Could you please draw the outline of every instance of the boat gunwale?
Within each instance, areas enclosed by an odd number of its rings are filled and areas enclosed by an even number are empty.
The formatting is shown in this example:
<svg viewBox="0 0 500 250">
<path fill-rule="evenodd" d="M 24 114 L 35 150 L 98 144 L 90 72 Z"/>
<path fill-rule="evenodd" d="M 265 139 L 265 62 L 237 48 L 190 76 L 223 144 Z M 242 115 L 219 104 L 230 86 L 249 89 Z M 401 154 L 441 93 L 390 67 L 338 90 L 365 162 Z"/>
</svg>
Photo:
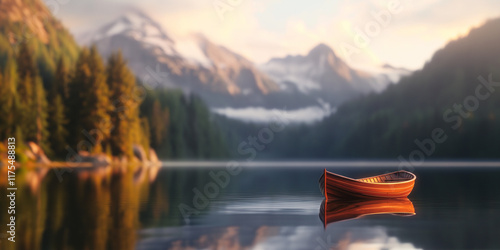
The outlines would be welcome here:
<svg viewBox="0 0 500 250">
<path fill-rule="evenodd" d="M 370 184 L 391 185 L 401 184 L 411 182 L 416 180 L 416 175 L 410 172 L 405 170 L 401 170 L 389 173 L 362 178 L 358 179 L 355 179 L 338 174 L 333 173 L 328 171 L 325 168 L 325 185 L 327 181 L 326 179 L 328 174 L 334 175 L 334 176 L 353 181 L 360 183 Z M 395 174 L 400 172 L 407 173 L 411 175 L 413 177 L 408 180 L 402 181 L 397 181 L 388 183 L 384 182 L 364 182 L 360 180 L 362 179 L 366 179 L 383 176 Z"/>
</svg>

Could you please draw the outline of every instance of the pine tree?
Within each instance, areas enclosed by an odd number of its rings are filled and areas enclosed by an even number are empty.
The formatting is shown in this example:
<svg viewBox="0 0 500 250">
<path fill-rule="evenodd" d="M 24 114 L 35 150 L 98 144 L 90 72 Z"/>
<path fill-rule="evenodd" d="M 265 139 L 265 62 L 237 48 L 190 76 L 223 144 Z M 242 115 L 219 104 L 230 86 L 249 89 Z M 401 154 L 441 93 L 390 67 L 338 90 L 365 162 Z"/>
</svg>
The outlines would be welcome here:
<svg viewBox="0 0 500 250">
<path fill-rule="evenodd" d="M 47 123 L 48 114 L 47 113 L 47 99 L 41 78 L 39 76 L 35 78 L 35 83 L 33 95 L 33 102 L 31 108 L 31 113 L 33 118 L 35 122 L 35 128 L 34 141 L 43 148 L 46 152 L 50 151 L 46 143 L 48 138 Z"/>
<path fill-rule="evenodd" d="M 67 145 L 66 138 L 68 133 L 65 127 L 67 120 L 65 114 L 65 109 L 62 97 L 59 93 L 54 94 L 52 93 L 53 98 L 51 99 L 51 103 L 49 111 L 49 135 L 50 133 L 49 142 L 52 150 L 55 156 L 62 156 L 65 151 L 65 146 Z"/>
<path fill-rule="evenodd" d="M 154 148 L 159 148 L 161 145 L 163 141 L 164 135 L 166 128 L 166 124 L 164 123 L 163 114 L 162 109 L 161 111 L 161 106 L 158 100 L 155 100 L 152 107 L 151 124 L 151 143 Z"/>
<path fill-rule="evenodd" d="M 55 78 L 49 95 L 50 103 L 48 123 L 49 125 L 49 142 L 54 156 L 62 156 L 65 151 L 65 147 L 67 144 L 66 140 L 68 133 L 66 127 L 67 123 L 65 103 L 69 98 L 68 73 L 61 56 L 57 66 Z"/>
<path fill-rule="evenodd" d="M 17 119 L 19 114 L 18 109 L 19 103 L 17 99 L 18 98 L 16 89 L 17 87 L 17 79 L 18 81 L 16 65 L 14 60 L 10 58 L 6 63 L 3 74 L 0 73 L 2 76 L 0 80 L 0 140 L 3 140 L 8 137 L 12 136 L 15 131 Z"/>
<path fill-rule="evenodd" d="M 108 86 L 106 82 L 106 75 L 102 60 L 94 45 L 90 50 L 83 49 L 77 62 L 73 79 L 71 86 L 71 111 L 75 114 L 71 115 L 70 127 L 72 127 L 72 134 L 76 135 L 77 140 L 71 143 L 77 144 L 81 139 L 90 140 L 92 148 L 87 150 L 98 153 L 103 152 L 103 142 L 108 140 L 111 128 L 111 124 L 109 114 L 111 106 Z M 81 150 L 81 148 L 76 149 Z"/>
<path fill-rule="evenodd" d="M 56 72 L 49 96 L 49 101 L 50 105 L 48 122 L 49 126 L 49 143 L 54 155 L 60 157 L 64 154 L 66 145 L 68 143 L 66 139 L 68 134 L 67 127 L 68 122 L 66 105 L 69 103 L 69 76 L 68 71 L 64 63 L 64 60 L 61 56 L 57 65 Z"/>
<path fill-rule="evenodd" d="M 38 76 L 38 71 L 36 67 L 35 67 L 33 55 L 29 48 L 27 43 L 21 43 L 19 49 L 17 57 L 17 63 L 18 67 L 17 67 L 19 78 L 23 79 L 29 76 L 33 79 L 37 74 Z"/>
<path fill-rule="evenodd" d="M 108 62 L 107 71 L 107 81 L 110 92 L 110 98 L 112 102 L 112 109 L 110 113 L 111 122 L 113 125 L 110 135 L 110 139 L 109 141 L 113 155 L 124 155 L 128 157 L 132 157 L 132 145 L 134 142 L 133 134 L 131 132 L 134 124 L 138 124 L 138 103 L 135 97 L 135 80 L 120 51 L 111 55 Z"/>
<path fill-rule="evenodd" d="M 148 153 L 149 152 L 150 146 L 150 129 L 148 119 L 145 117 L 144 117 L 139 120 L 139 126 L 141 130 L 141 133 L 137 135 L 139 137 L 136 137 L 136 138 L 145 149 Z"/>
<path fill-rule="evenodd" d="M 68 120 L 68 124 L 67 128 L 68 132 L 72 135 L 67 141 L 69 145 L 73 146 L 77 146 L 80 139 L 83 139 L 81 130 L 82 132 L 83 128 L 82 123 L 83 117 L 80 115 L 83 114 L 82 109 L 83 105 L 87 105 L 83 96 L 83 90 L 87 87 L 86 84 L 91 80 L 89 80 L 91 72 L 88 63 L 89 52 L 88 48 L 82 48 L 79 55 L 74 68 L 74 73 L 69 83 L 69 99 L 67 102 L 68 107 L 69 107 L 66 111 L 66 116 Z M 75 150 L 81 150 L 81 148 L 75 148 Z"/>
<path fill-rule="evenodd" d="M 17 89 L 19 104 L 16 111 L 19 112 L 19 116 L 16 122 L 19 125 L 21 133 L 25 134 L 25 139 L 29 140 L 33 140 L 36 132 L 35 122 L 32 116 L 32 109 L 31 111 L 33 100 L 33 89 L 34 83 L 35 69 L 32 56 L 30 51 L 26 43 L 22 43 L 19 48 L 18 53 L 16 57 L 16 61 L 17 67 L 16 66 L 17 74 L 18 78 Z"/>
<path fill-rule="evenodd" d="M 63 57 L 60 57 L 57 66 L 55 74 L 55 79 L 53 87 L 53 90 L 51 94 L 59 94 L 65 102 L 69 99 L 69 72 L 65 64 L 65 61 Z"/>
<path fill-rule="evenodd" d="M 17 74 L 19 78 L 19 83 L 17 86 L 17 91 L 19 95 L 19 99 L 23 106 L 25 106 L 21 108 L 27 110 L 31 105 L 33 93 L 34 83 L 34 79 L 37 75 L 37 71 L 35 66 L 31 51 L 28 48 L 26 43 L 21 43 L 16 59 L 17 68 Z"/>
<path fill-rule="evenodd" d="M 37 69 L 34 62 L 32 53 L 26 43 L 21 43 L 17 56 L 17 69 L 19 77 L 18 91 L 20 104 L 21 118 L 20 126 L 26 140 L 35 142 L 45 149 L 48 150 L 45 144 L 48 135 L 47 130 L 47 103 L 45 91 Z"/>
</svg>

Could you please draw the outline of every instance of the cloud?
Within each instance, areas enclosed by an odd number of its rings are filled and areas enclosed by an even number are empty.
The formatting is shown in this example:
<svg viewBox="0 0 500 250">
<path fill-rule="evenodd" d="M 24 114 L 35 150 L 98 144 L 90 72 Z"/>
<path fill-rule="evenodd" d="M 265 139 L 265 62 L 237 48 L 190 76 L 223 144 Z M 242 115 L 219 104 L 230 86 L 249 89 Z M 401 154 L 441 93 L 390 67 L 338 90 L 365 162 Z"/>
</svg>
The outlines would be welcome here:
<svg viewBox="0 0 500 250">
<path fill-rule="evenodd" d="M 278 120 L 281 120 L 292 123 L 311 123 L 319 121 L 336 111 L 332 110 L 328 107 L 311 106 L 295 110 L 286 110 L 286 111 L 275 109 L 266 109 L 261 107 L 231 108 L 222 108 L 214 109 L 214 112 L 231 118 L 248 122 L 263 123 L 267 123 Z"/>
</svg>

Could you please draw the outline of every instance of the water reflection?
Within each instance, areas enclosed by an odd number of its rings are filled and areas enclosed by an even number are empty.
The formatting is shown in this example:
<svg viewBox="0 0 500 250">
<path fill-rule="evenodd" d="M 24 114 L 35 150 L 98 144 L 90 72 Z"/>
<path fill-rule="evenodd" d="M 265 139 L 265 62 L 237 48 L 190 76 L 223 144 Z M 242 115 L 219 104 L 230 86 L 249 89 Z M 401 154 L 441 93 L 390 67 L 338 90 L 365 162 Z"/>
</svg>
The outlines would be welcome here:
<svg viewBox="0 0 500 250">
<path fill-rule="evenodd" d="M 367 215 L 382 214 L 389 214 L 403 216 L 411 216 L 415 215 L 415 210 L 412 202 L 407 198 L 401 198 L 399 199 L 379 199 L 365 200 L 335 200 L 323 201 L 320 206 L 319 216 L 325 227 L 326 228 L 328 224 L 346 220 L 360 218 Z"/>
<path fill-rule="evenodd" d="M 18 189 L 16 219 L 16 245 L 2 242 L 2 249 L 134 249 L 137 229 L 139 225 L 139 209 L 146 201 L 142 197 L 148 194 L 150 185 L 159 170 L 152 167 L 146 168 L 127 169 L 111 167 L 104 168 L 75 168 L 64 172 L 60 180 L 54 171 L 46 168 L 29 170 L 21 168 L 16 173 L 16 180 Z M 0 199 L 0 207 L 8 207 L 5 199 Z M 7 221 L 6 213 L 1 213 L 0 218 L 1 222 Z M 5 185 L 0 185 L 3 193 Z"/>
<path fill-rule="evenodd" d="M 293 249 L 316 250 L 341 249 L 409 249 L 420 249 L 410 242 L 406 242 L 393 235 L 388 228 L 380 226 L 362 226 L 347 225 L 343 227 L 330 227 L 325 232 L 322 227 L 310 226 L 268 226 L 262 225 L 258 227 L 232 226 L 211 228 L 201 227 L 151 229 L 140 232 L 148 237 L 138 242 L 137 249 L 236 249 Z"/>
<path fill-rule="evenodd" d="M 317 190 L 317 178 L 322 169 L 300 168 L 245 168 L 240 175 L 233 177 L 227 187 L 216 197 L 210 200 L 210 205 L 191 218 L 190 223 L 186 224 L 178 208 L 181 203 L 193 205 L 193 188 L 203 189 L 207 182 L 212 181 L 209 172 L 215 169 L 181 168 L 110 167 L 106 168 L 74 168 L 65 172 L 60 180 L 53 170 L 20 168 L 15 174 L 18 188 L 16 226 L 16 244 L 9 244 L 5 238 L 5 231 L 0 231 L 0 249 L 227 249 L 350 249 L 355 248 L 384 249 L 429 249 L 451 249 L 498 248 L 500 244 L 498 221 L 500 217 L 500 184 L 497 180 L 500 173 L 500 169 L 417 169 L 421 185 L 415 187 L 410 200 L 385 202 L 379 201 L 352 204 L 328 203 L 322 205 L 324 221 L 318 220 L 318 205 L 324 200 Z M 0 212 L 0 225 L 5 225 L 8 220 L 5 210 L 8 206 L 6 199 L 6 176 L 0 168 Z M 337 172 L 353 176 L 366 176 L 385 169 L 344 168 Z M 416 210 L 419 214 L 407 218 L 383 215 L 364 216 L 360 219 L 345 220 L 362 215 L 380 213 L 412 213 Z M 448 177 L 444 183 L 442 176 Z"/>
</svg>

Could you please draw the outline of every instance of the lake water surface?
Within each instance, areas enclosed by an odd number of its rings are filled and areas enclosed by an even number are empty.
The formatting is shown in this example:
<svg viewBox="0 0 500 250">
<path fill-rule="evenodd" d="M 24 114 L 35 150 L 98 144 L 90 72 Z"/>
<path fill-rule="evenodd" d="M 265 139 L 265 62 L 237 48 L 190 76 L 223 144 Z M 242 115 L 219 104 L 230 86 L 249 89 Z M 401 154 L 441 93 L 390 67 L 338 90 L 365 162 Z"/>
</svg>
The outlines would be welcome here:
<svg viewBox="0 0 500 250">
<path fill-rule="evenodd" d="M 119 168 L 36 170 L 21 170 L 17 172 L 16 229 L 16 243 L 7 242 L 6 225 L 8 223 L 5 176 L 2 172 L 0 184 L 0 230 L 1 249 L 500 249 L 500 167 L 420 167 L 413 171 L 417 176 L 415 187 L 409 198 L 415 209 L 414 216 L 397 216 L 389 214 L 366 215 L 360 218 L 334 222 L 326 225 L 318 218 L 323 198 L 318 187 L 318 179 L 323 171 L 323 167 L 268 167 L 264 166 L 235 169 L 230 173 L 223 167 L 175 167 L 166 166 L 158 168 L 137 168 L 132 171 Z M 398 167 L 343 167 L 336 164 L 327 170 L 356 178 L 396 171 Z"/>
</svg>

